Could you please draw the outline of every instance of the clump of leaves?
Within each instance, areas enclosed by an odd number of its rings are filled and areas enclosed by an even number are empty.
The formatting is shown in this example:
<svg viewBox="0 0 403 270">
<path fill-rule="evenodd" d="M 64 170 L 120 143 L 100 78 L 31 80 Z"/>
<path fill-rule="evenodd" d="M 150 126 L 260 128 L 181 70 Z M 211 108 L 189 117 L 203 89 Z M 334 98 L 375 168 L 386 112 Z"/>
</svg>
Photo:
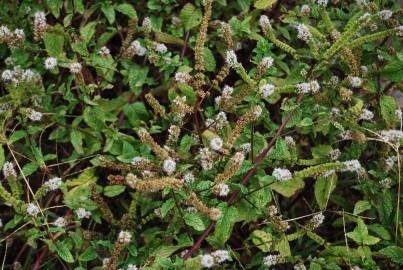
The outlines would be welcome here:
<svg viewBox="0 0 403 270">
<path fill-rule="evenodd" d="M 402 72 L 403 68 L 401 10 L 396 1 L 251 1 L 141 1 L 132 4 L 121 1 L 56 1 L 16 1 L 0 7 L 1 96 L 0 101 L 0 166 L 3 172 L 0 187 L 0 243 L 3 265 L 8 269 L 146 269 L 263 269 L 274 267 L 301 269 L 398 269 L 403 257 L 400 194 L 401 177 L 400 142 L 403 137 L 401 104 Z"/>
</svg>

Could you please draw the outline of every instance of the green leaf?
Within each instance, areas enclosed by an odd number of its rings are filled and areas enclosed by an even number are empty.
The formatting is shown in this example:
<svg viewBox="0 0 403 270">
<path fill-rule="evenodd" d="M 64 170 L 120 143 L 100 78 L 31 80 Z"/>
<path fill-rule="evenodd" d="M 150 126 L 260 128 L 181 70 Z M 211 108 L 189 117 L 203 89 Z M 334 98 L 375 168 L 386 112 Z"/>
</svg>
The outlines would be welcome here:
<svg viewBox="0 0 403 270">
<path fill-rule="evenodd" d="M 276 0 L 256 0 L 254 6 L 255 8 L 260 9 L 265 9 L 270 8 L 278 1 Z"/>
<path fill-rule="evenodd" d="M 392 261 L 397 262 L 395 263 L 403 264 L 403 248 L 396 246 L 388 246 L 388 247 L 381 249 L 379 252 L 385 256 L 389 257 Z"/>
<path fill-rule="evenodd" d="M 282 257 L 286 257 L 291 256 L 291 249 L 288 241 L 286 237 L 284 237 L 277 243 L 276 247 L 276 251 L 277 249 Z"/>
<path fill-rule="evenodd" d="M 83 136 L 81 132 L 76 130 L 72 130 L 70 136 L 70 140 L 75 150 L 80 154 L 84 154 L 83 143 Z"/>
<path fill-rule="evenodd" d="M 338 174 L 334 173 L 327 177 L 320 176 L 322 177 L 318 177 L 315 183 L 314 189 L 315 197 L 321 211 L 322 211 L 327 208 L 326 207 L 329 200 L 331 194 L 334 190 L 336 187 L 337 179 L 337 175 Z"/>
<path fill-rule="evenodd" d="M 216 61 L 212 52 L 209 48 L 205 47 L 204 49 L 204 53 L 205 69 L 208 71 L 213 72 L 215 70 L 216 66 Z"/>
<path fill-rule="evenodd" d="M 91 246 L 90 246 L 79 256 L 78 260 L 86 262 L 89 261 L 91 261 L 97 258 L 97 253 L 95 248 Z"/>
<path fill-rule="evenodd" d="M 201 23 L 202 19 L 202 13 L 199 8 L 198 10 L 192 3 L 187 3 L 182 9 L 180 12 L 180 18 L 184 26 L 186 32 L 193 28 L 197 26 Z"/>
<path fill-rule="evenodd" d="M 46 32 L 44 35 L 44 42 L 46 50 L 50 57 L 51 56 L 55 56 L 55 57 L 59 56 L 63 53 L 64 41 L 64 37 L 61 33 L 54 31 L 50 32 Z"/>
<path fill-rule="evenodd" d="M 286 197 L 290 197 L 295 194 L 295 192 L 303 188 L 305 185 L 304 181 L 302 179 L 296 178 L 297 179 L 293 179 L 286 181 L 273 183 L 271 186 L 271 188 L 282 195 Z"/>
<path fill-rule="evenodd" d="M 109 24 L 113 24 L 115 20 L 115 10 L 113 6 L 114 5 L 108 4 L 104 4 L 101 9 L 107 19 L 109 23 Z"/>
<path fill-rule="evenodd" d="M 169 211 L 173 208 L 174 208 L 175 204 L 175 200 L 171 198 L 172 199 L 169 199 L 162 204 L 161 209 L 161 215 L 163 219 Z"/>
<path fill-rule="evenodd" d="M 82 0 L 74 0 L 74 8 L 75 12 L 77 12 L 81 14 L 83 14 L 85 10 L 85 7 Z"/>
<path fill-rule="evenodd" d="M 396 113 L 397 106 L 396 102 L 394 98 L 390 96 L 382 96 L 380 99 L 381 114 L 383 118 L 388 126 L 393 126 L 396 121 Z"/>
<path fill-rule="evenodd" d="M 357 201 L 354 207 L 353 215 L 357 215 L 371 208 L 371 206 L 369 202 L 365 200 L 360 200 L 362 201 Z"/>
<path fill-rule="evenodd" d="M 62 259 L 68 263 L 74 263 L 74 259 L 70 251 L 68 246 L 63 242 L 58 245 L 57 252 L 57 253 Z"/>
<path fill-rule="evenodd" d="M 3 145 L 0 145 L 0 168 L 2 168 L 5 161 L 5 156 L 4 152 Z"/>
<path fill-rule="evenodd" d="M 137 13 L 135 9 L 134 9 L 132 5 L 125 3 L 124 3 L 117 5 L 115 8 L 117 11 L 129 17 L 130 18 L 137 18 Z"/>
<path fill-rule="evenodd" d="M 380 73 L 387 79 L 396 82 L 401 82 L 403 79 L 403 61 L 399 61 L 398 60 L 391 62 L 384 66 Z"/>
<path fill-rule="evenodd" d="M 225 206 L 221 208 L 222 214 L 217 223 L 213 236 L 209 237 L 209 242 L 210 242 L 216 246 L 223 246 L 230 237 L 232 233 L 233 227 L 237 219 L 238 213 L 237 209 L 233 207 L 226 208 Z"/>
<path fill-rule="evenodd" d="M 184 216 L 185 223 L 193 228 L 197 231 L 201 231 L 205 230 L 206 227 L 201 218 L 197 213 L 185 213 Z"/>
<path fill-rule="evenodd" d="M 155 32 L 155 37 L 157 41 L 166 44 L 173 44 L 183 46 L 185 41 L 179 38 L 164 32 Z"/>
<path fill-rule="evenodd" d="M 58 18 L 60 15 L 60 10 L 63 6 L 63 0 L 45 0 L 45 2 L 48 8 L 55 17 Z"/>
<path fill-rule="evenodd" d="M 256 230 L 252 232 L 251 237 L 252 237 L 252 241 L 256 247 L 263 251 L 264 252 L 268 252 L 271 250 L 272 246 L 272 236 L 271 234 L 261 230 Z"/>
<path fill-rule="evenodd" d="M 104 189 L 104 195 L 108 197 L 115 197 L 124 192 L 126 188 L 126 186 L 120 185 L 109 185 L 111 186 L 106 186 Z"/>
<path fill-rule="evenodd" d="M 97 25 L 97 21 L 93 21 L 80 28 L 80 34 L 85 44 L 87 44 L 92 38 L 95 33 L 95 29 Z"/>
<path fill-rule="evenodd" d="M 352 239 L 358 244 L 363 245 L 373 245 L 380 241 L 380 239 L 376 237 L 368 235 L 368 231 L 367 227 L 364 222 L 360 219 L 358 219 L 356 228 L 351 232 L 347 233 L 347 236 Z"/>
<path fill-rule="evenodd" d="M 95 130 L 101 130 L 105 125 L 105 115 L 103 111 L 98 107 L 86 107 L 84 111 L 84 120 L 88 126 L 89 126 Z"/>
</svg>

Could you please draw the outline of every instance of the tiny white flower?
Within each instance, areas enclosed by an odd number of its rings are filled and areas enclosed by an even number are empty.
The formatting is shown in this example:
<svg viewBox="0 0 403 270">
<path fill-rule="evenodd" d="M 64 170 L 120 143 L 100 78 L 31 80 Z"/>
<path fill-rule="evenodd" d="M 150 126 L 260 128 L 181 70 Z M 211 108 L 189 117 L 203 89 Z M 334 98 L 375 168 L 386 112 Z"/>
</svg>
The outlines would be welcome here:
<svg viewBox="0 0 403 270">
<path fill-rule="evenodd" d="M 109 268 L 110 258 L 104 258 L 102 261 L 102 267 L 106 269 L 108 266 Z"/>
<path fill-rule="evenodd" d="M 314 229 L 318 228 L 323 222 L 325 218 L 325 216 L 321 213 L 314 215 L 312 219 L 311 220 L 312 225 Z"/>
<path fill-rule="evenodd" d="M 159 53 L 163 54 L 167 52 L 167 48 L 165 44 L 161 43 L 157 43 L 155 47 L 155 50 Z"/>
<path fill-rule="evenodd" d="M 142 25 L 143 29 L 147 31 L 149 31 L 153 28 L 152 27 L 151 21 L 149 17 L 145 17 L 143 20 Z"/>
<path fill-rule="evenodd" d="M 214 261 L 214 257 L 209 254 L 204 254 L 206 255 L 202 255 L 200 259 L 200 264 L 201 262 L 202 267 L 207 268 L 211 268 L 213 267 L 215 263 Z"/>
<path fill-rule="evenodd" d="M 311 10 L 310 6 L 306 4 L 305 4 L 301 6 L 301 10 L 300 10 L 302 15 L 306 15 L 305 16 L 310 14 Z"/>
<path fill-rule="evenodd" d="M 176 162 L 172 159 L 166 159 L 165 161 L 164 159 L 163 166 L 163 170 L 168 174 L 172 174 L 176 169 Z"/>
<path fill-rule="evenodd" d="M 331 150 L 329 154 L 330 159 L 332 160 L 336 160 L 340 157 L 341 153 L 341 151 L 337 148 L 332 150 Z"/>
<path fill-rule="evenodd" d="M 17 177 L 17 174 L 14 168 L 14 164 L 12 162 L 6 161 L 3 166 L 3 174 L 5 178 L 9 177 L 10 176 Z"/>
<path fill-rule="evenodd" d="M 288 136 L 287 136 L 284 138 L 287 146 L 290 147 L 294 147 L 296 144 L 294 139 L 292 138 L 294 137 Z"/>
<path fill-rule="evenodd" d="M 261 106 L 257 105 L 254 109 L 254 110 L 253 112 L 257 119 L 261 114 L 262 112 L 262 110 Z"/>
<path fill-rule="evenodd" d="M 227 85 L 225 85 L 222 92 L 222 95 L 228 96 L 232 95 L 234 89 L 232 89 L 234 88 Z"/>
<path fill-rule="evenodd" d="M 62 182 L 61 178 L 57 177 L 55 177 L 48 180 L 48 181 L 44 183 L 44 184 L 48 186 L 49 189 L 53 191 L 61 187 Z"/>
<path fill-rule="evenodd" d="M 195 180 L 195 179 L 194 175 L 190 172 L 189 172 L 184 175 L 184 179 L 187 184 L 193 183 Z"/>
<path fill-rule="evenodd" d="M 399 144 L 400 140 L 403 138 L 403 132 L 399 130 L 384 130 L 380 132 L 380 134 L 384 140 L 392 143 Z"/>
<path fill-rule="evenodd" d="M 306 25 L 302 24 L 298 24 L 296 27 L 298 32 L 297 37 L 297 38 L 302 40 L 306 42 L 310 41 L 309 40 L 312 36 L 309 29 Z"/>
<path fill-rule="evenodd" d="M 136 157 L 133 157 L 131 164 L 136 165 L 142 164 L 144 162 L 148 161 L 148 159 L 138 156 L 134 156 Z"/>
<path fill-rule="evenodd" d="M 15 35 L 17 39 L 21 40 L 25 39 L 25 34 L 23 30 L 21 29 L 15 29 L 14 31 L 14 35 Z"/>
<path fill-rule="evenodd" d="M 14 77 L 14 72 L 11 70 L 6 69 L 6 70 L 3 71 L 1 76 L 3 81 L 7 82 L 12 80 Z"/>
<path fill-rule="evenodd" d="M 102 47 L 101 47 L 98 53 L 102 56 L 105 57 L 109 55 L 110 55 L 110 51 L 108 47 L 104 46 Z"/>
<path fill-rule="evenodd" d="M 27 207 L 27 212 L 30 216 L 34 217 L 38 216 L 37 215 L 40 211 L 39 207 L 32 203 L 29 203 Z"/>
<path fill-rule="evenodd" d="M 91 212 L 90 212 L 83 208 L 78 208 L 76 211 L 77 216 L 79 219 L 88 218 L 91 216 Z"/>
<path fill-rule="evenodd" d="M 119 242 L 123 244 L 129 244 L 131 241 L 132 236 L 130 232 L 126 231 L 122 231 L 119 233 L 118 240 Z"/>
<path fill-rule="evenodd" d="M 11 32 L 7 26 L 2 25 L 1 27 L 0 25 L 0 39 L 4 39 L 8 38 L 11 34 Z"/>
<path fill-rule="evenodd" d="M 211 149 L 215 150 L 216 151 L 221 151 L 223 146 L 223 140 L 219 137 L 215 137 L 211 139 L 209 143 Z"/>
<path fill-rule="evenodd" d="M 127 270 L 138 270 L 138 267 L 137 266 L 133 264 L 129 264 L 127 267 Z"/>
<path fill-rule="evenodd" d="M 399 25 L 401 26 L 397 27 L 397 30 L 396 35 L 400 37 L 402 37 L 403 35 L 403 25 Z"/>
<path fill-rule="evenodd" d="M 28 109 L 28 114 L 27 116 L 30 120 L 35 121 L 40 121 L 42 119 L 43 115 L 43 114 L 32 109 Z"/>
<path fill-rule="evenodd" d="M 57 227 L 62 228 L 66 226 L 67 224 L 66 220 L 62 217 L 58 217 L 54 222 L 53 225 Z"/>
<path fill-rule="evenodd" d="M 310 89 L 312 93 L 316 93 L 320 90 L 320 86 L 317 80 L 312 80 L 314 81 L 310 81 Z"/>
<path fill-rule="evenodd" d="M 189 73 L 182 72 L 179 72 L 175 73 L 175 81 L 179 83 L 184 83 L 184 84 L 188 83 L 191 79 L 191 75 L 190 77 Z"/>
<path fill-rule="evenodd" d="M 226 61 L 228 65 L 232 68 L 235 68 L 238 64 L 237 56 L 236 55 L 234 51 L 232 50 L 228 50 L 226 53 Z"/>
<path fill-rule="evenodd" d="M 230 259 L 230 255 L 228 251 L 226 250 L 217 250 L 211 253 L 211 254 L 214 258 L 218 264 L 220 264 L 224 262 L 229 259 Z"/>
<path fill-rule="evenodd" d="M 388 189 L 390 188 L 392 183 L 392 179 L 388 177 L 386 178 L 385 178 L 379 181 L 379 182 L 383 188 Z"/>
<path fill-rule="evenodd" d="M 301 83 L 296 85 L 298 93 L 301 93 L 306 94 L 310 92 L 311 90 L 311 85 L 308 83 Z"/>
<path fill-rule="evenodd" d="M 281 182 L 282 181 L 286 181 L 292 179 L 292 173 L 287 169 L 279 168 L 275 168 L 272 174 L 277 180 Z"/>
<path fill-rule="evenodd" d="M 82 66 L 81 64 L 77 62 L 72 62 L 74 63 L 70 63 L 69 66 L 70 72 L 74 74 L 77 74 L 81 72 Z"/>
<path fill-rule="evenodd" d="M 53 57 L 50 57 L 46 58 L 44 63 L 45 67 L 45 69 L 50 70 L 54 69 L 57 65 L 57 59 Z"/>
<path fill-rule="evenodd" d="M 261 28 L 265 31 L 267 31 L 271 26 L 270 20 L 269 20 L 268 16 L 264 15 L 261 15 L 259 19 L 259 24 Z"/>
<path fill-rule="evenodd" d="M 261 61 L 261 66 L 267 69 L 271 67 L 272 66 L 274 61 L 272 57 L 264 57 Z"/>
<path fill-rule="evenodd" d="M 357 172 L 358 172 L 363 168 L 358 160 L 347 160 L 349 161 L 345 161 L 342 163 L 346 166 L 345 167 L 342 171 Z"/>
<path fill-rule="evenodd" d="M 306 268 L 304 264 L 301 263 L 299 264 L 294 265 L 294 270 L 306 270 Z"/>
<path fill-rule="evenodd" d="M 265 98 L 269 97 L 270 96 L 274 93 L 275 87 L 274 85 L 270 84 L 265 84 L 259 88 L 259 93 Z"/>
<path fill-rule="evenodd" d="M 318 7 L 319 6 L 326 7 L 328 3 L 328 0 L 317 0 Z"/>
<path fill-rule="evenodd" d="M 383 20 L 387 20 L 391 18 L 393 14 L 394 13 L 390 10 L 383 10 L 379 12 L 379 17 Z"/>
<path fill-rule="evenodd" d="M 269 255 L 263 258 L 263 264 L 268 267 L 270 267 L 279 263 L 280 257 L 280 255 Z"/>
<path fill-rule="evenodd" d="M 364 74 L 368 73 L 368 67 L 366 66 L 361 66 L 360 68 L 362 73 Z"/>
<path fill-rule="evenodd" d="M 215 188 L 219 196 L 224 197 L 226 197 L 228 194 L 230 190 L 228 185 L 224 183 L 219 183 Z"/>
<path fill-rule="evenodd" d="M 199 211 L 194 207 L 190 206 L 186 208 L 185 211 L 191 213 L 196 213 Z"/>
<path fill-rule="evenodd" d="M 367 109 L 363 109 L 361 114 L 359 118 L 359 119 L 364 120 L 369 120 L 373 119 L 374 115 L 375 114 L 371 111 Z"/>
<path fill-rule="evenodd" d="M 361 78 L 357 77 L 350 77 L 349 81 L 350 81 L 351 86 L 356 88 L 361 86 L 362 85 L 362 81 Z"/>
<path fill-rule="evenodd" d="M 243 143 L 245 144 L 241 144 L 239 147 L 240 150 L 244 153 L 245 153 L 245 154 L 250 152 L 251 150 L 251 143 Z"/>
</svg>

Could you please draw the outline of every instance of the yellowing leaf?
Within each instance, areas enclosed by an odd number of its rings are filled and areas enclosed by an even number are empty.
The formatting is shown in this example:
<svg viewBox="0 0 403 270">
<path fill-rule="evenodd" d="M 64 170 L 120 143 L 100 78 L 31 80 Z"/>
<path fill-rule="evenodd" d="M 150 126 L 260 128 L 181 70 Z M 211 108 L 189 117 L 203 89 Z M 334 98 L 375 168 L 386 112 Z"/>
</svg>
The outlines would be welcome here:
<svg viewBox="0 0 403 270">
<path fill-rule="evenodd" d="M 255 1 L 254 7 L 258 9 L 265 9 L 270 8 L 278 1 L 276 0 L 259 0 Z"/>
<path fill-rule="evenodd" d="M 268 252 L 271 250 L 272 242 L 272 236 L 271 234 L 261 230 L 256 230 L 252 232 L 252 241 L 256 246 L 258 248 L 264 252 Z"/>
</svg>

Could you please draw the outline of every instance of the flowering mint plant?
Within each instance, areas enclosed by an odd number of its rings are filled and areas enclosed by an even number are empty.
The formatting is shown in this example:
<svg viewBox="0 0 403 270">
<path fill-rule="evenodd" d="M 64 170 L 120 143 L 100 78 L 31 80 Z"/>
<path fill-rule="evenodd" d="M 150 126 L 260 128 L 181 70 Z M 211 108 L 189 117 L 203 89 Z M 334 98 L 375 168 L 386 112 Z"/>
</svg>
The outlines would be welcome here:
<svg viewBox="0 0 403 270">
<path fill-rule="evenodd" d="M 0 250 L 4 269 L 95 269 L 129 270 L 148 269 L 400 269 L 402 262 L 401 158 L 402 124 L 402 12 L 397 1 L 278 0 L 200 1 L 86 1 L 78 0 L 30 1 L 13 1 L 0 7 L 0 210 Z"/>
</svg>

